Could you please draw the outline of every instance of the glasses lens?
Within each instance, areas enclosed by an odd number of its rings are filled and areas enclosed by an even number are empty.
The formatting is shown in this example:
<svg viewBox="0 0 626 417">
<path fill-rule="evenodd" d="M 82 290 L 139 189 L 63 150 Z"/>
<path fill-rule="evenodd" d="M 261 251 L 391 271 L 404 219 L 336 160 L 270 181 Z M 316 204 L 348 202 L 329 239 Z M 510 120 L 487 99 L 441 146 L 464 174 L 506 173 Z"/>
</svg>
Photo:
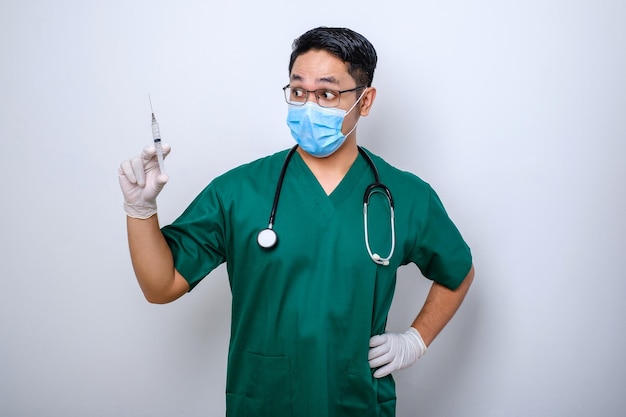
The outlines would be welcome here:
<svg viewBox="0 0 626 417">
<path fill-rule="evenodd" d="M 335 107 L 339 106 L 341 93 L 339 91 L 333 90 L 321 89 L 315 91 L 316 98 L 319 105 L 323 107 Z"/>
<path fill-rule="evenodd" d="M 317 104 L 323 107 L 337 107 L 340 103 L 341 92 L 339 91 L 327 89 L 320 89 L 313 92 L 315 96 Z M 309 91 L 300 87 L 291 87 L 287 86 L 283 88 L 286 102 L 293 105 L 304 105 L 307 100 Z"/>
<path fill-rule="evenodd" d="M 295 105 L 304 105 L 306 101 L 307 97 L 307 91 L 301 88 L 284 87 L 285 100 L 290 104 Z"/>
</svg>

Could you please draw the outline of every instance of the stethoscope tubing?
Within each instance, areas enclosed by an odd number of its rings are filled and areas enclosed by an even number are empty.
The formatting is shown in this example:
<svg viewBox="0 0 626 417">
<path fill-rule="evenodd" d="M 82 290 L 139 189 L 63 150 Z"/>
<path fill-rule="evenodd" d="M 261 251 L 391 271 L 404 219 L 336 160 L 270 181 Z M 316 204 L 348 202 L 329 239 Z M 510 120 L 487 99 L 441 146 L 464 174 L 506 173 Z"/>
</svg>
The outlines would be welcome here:
<svg viewBox="0 0 626 417">
<path fill-rule="evenodd" d="M 374 182 L 367 187 L 364 193 L 363 203 L 365 242 L 368 253 L 372 260 L 377 264 L 387 266 L 395 250 L 395 228 L 394 203 L 392 195 L 388 187 L 381 183 L 378 171 L 370 156 L 359 146 L 358 151 L 365 159 L 371 168 L 374 175 Z M 370 196 L 377 192 L 385 195 L 389 203 L 390 209 L 391 235 L 391 249 L 389 255 L 383 258 L 376 253 L 372 253 L 369 242 L 368 224 L 367 215 Z M 283 183 L 290 160 L 297 149 L 299 145 L 294 145 L 290 150 L 286 157 L 280 172 L 269 218 L 268 227 L 260 231 L 257 237 L 257 241 L 260 246 L 265 249 L 270 249 L 274 247 L 278 241 L 278 237 L 273 228 Z"/>
<path fill-rule="evenodd" d="M 279 177 L 271 210 L 269 220 L 269 224 L 268 228 L 272 229 L 275 220 L 277 208 L 284 179 L 289 162 L 298 147 L 298 144 L 292 147 L 287 155 L 280 172 Z"/>
</svg>

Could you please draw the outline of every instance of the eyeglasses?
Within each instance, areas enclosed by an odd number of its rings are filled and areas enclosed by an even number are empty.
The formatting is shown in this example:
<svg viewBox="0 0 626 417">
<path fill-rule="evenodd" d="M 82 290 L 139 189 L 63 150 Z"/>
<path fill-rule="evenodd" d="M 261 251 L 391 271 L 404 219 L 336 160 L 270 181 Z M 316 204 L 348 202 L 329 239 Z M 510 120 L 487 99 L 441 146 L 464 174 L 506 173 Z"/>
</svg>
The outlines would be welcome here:
<svg viewBox="0 0 626 417">
<path fill-rule="evenodd" d="M 286 102 L 291 105 L 302 106 L 307 102 L 309 93 L 313 93 L 315 95 L 316 101 L 321 107 L 337 107 L 340 103 L 341 94 L 356 91 L 367 87 L 365 86 L 358 86 L 354 88 L 346 90 L 341 90 L 341 91 L 329 89 L 308 90 L 298 87 L 291 87 L 287 84 L 283 89 Z"/>
</svg>

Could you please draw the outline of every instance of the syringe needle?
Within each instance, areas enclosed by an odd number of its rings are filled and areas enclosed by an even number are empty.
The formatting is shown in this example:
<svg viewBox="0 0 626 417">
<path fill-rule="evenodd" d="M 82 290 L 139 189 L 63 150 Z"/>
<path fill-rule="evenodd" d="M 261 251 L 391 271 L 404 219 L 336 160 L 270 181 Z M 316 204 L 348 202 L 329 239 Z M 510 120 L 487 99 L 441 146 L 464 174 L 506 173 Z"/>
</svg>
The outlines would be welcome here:
<svg viewBox="0 0 626 417">
<path fill-rule="evenodd" d="M 152 118 L 151 126 L 152 126 L 153 139 L 157 157 L 157 159 L 160 171 L 161 174 L 165 174 L 164 168 L 163 155 L 161 140 L 160 131 L 158 123 L 156 120 L 155 115 L 153 111 L 151 99 L 149 94 L 149 99 L 151 108 Z"/>
</svg>

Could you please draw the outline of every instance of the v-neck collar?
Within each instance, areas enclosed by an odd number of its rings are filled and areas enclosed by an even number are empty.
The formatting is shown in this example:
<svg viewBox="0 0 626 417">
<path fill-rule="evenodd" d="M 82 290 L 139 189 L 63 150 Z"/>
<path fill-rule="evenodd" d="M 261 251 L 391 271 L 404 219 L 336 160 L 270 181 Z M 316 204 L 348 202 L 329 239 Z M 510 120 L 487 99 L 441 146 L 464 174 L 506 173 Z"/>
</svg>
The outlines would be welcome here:
<svg viewBox="0 0 626 417">
<path fill-rule="evenodd" d="M 313 173 L 300 155 L 296 152 L 293 156 L 292 161 L 294 174 L 301 179 L 301 183 L 310 189 L 308 191 L 320 208 L 325 207 L 323 211 L 337 208 L 354 192 L 360 190 L 359 184 L 367 172 L 368 164 L 360 153 L 352 164 L 347 172 L 339 183 L 331 193 L 327 194 Z"/>
</svg>

